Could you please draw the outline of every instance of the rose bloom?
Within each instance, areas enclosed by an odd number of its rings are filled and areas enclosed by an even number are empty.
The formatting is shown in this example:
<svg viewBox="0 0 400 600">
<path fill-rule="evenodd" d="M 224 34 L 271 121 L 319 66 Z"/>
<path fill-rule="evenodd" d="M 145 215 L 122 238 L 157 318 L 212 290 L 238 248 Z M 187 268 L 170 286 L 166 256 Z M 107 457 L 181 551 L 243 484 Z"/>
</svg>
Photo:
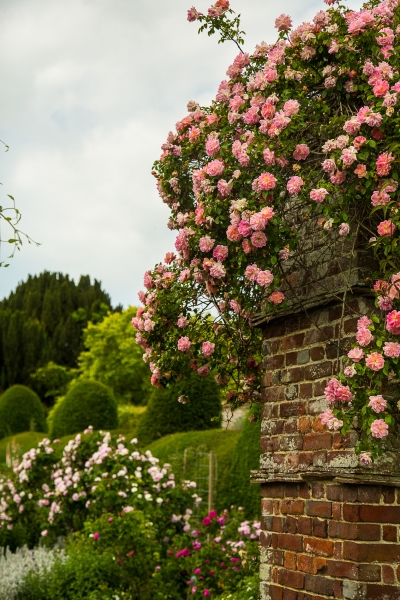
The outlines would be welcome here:
<svg viewBox="0 0 400 600">
<path fill-rule="evenodd" d="M 209 236 L 203 236 L 199 241 L 199 247 L 202 252 L 207 252 L 211 251 L 214 246 L 215 242 L 215 240 L 210 238 Z"/>
<path fill-rule="evenodd" d="M 227 230 L 227 238 L 231 241 L 236 242 L 241 240 L 242 236 L 239 232 L 238 227 L 235 225 L 230 225 Z"/>
<path fill-rule="evenodd" d="M 212 355 L 214 353 L 215 349 L 215 344 L 208 341 L 207 341 L 202 344 L 202 354 L 207 357 Z"/>
<path fill-rule="evenodd" d="M 248 280 L 253 282 L 257 280 L 257 276 L 260 271 L 259 267 L 255 264 L 254 264 L 247 266 L 245 271 L 245 275 Z"/>
<path fill-rule="evenodd" d="M 386 320 L 386 329 L 391 333 L 395 335 L 400 335 L 400 311 L 393 310 L 393 311 L 388 314 Z"/>
<path fill-rule="evenodd" d="M 364 136 L 358 136 L 354 139 L 353 143 L 354 147 L 358 150 L 364 145 L 367 140 L 366 139 Z"/>
<path fill-rule="evenodd" d="M 361 329 L 357 332 L 356 337 L 357 341 L 360 345 L 361 346 L 365 347 L 365 346 L 369 345 L 374 338 L 373 334 L 367 329 Z"/>
<path fill-rule="evenodd" d="M 190 276 L 191 274 L 189 269 L 184 269 L 180 274 L 179 279 L 181 283 L 182 283 L 190 279 Z"/>
<path fill-rule="evenodd" d="M 188 337 L 186 336 L 182 337 L 178 340 L 178 350 L 185 352 L 189 351 L 190 347 L 191 347 L 191 343 Z"/>
<path fill-rule="evenodd" d="M 261 215 L 263 219 L 265 219 L 267 222 L 273 218 L 274 214 L 275 214 L 273 210 L 270 206 L 265 206 L 267 207 L 262 208 L 260 212 Z"/>
<path fill-rule="evenodd" d="M 384 220 L 378 225 L 377 230 L 378 234 L 381 236 L 392 236 L 395 230 L 396 226 L 389 220 Z"/>
<path fill-rule="evenodd" d="M 341 385 L 339 381 L 335 378 L 331 378 L 328 383 L 328 384 L 324 390 L 324 394 L 328 402 L 334 402 L 336 399 L 336 391 L 339 385 Z"/>
<path fill-rule="evenodd" d="M 283 107 L 284 112 L 286 116 L 292 116 L 298 113 L 300 108 L 300 103 L 296 100 L 290 100 L 286 101 Z"/>
<path fill-rule="evenodd" d="M 376 161 L 376 166 L 377 174 L 381 176 L 384 176 L 388 175 L 391 169 L 391 162 L 395 161 L 394 160 L 394 157 L 392 153 L 385 152 L 378 156 L 377 160 Z"/>
<path fill-rule="evenodd" d="M 182 316 L 178 318 L 177 325 L 179 328 L 183 328 L 187 326 L 189 324 L 189 320 L 185 317 Z"/>
<path fill-rule="evenodd" d="M 327 159 L 323 161 L 322 166 L 323 170 L 326 172 L 332 173 L 333 172 L 336 170 L 336 165 L 334 160 L 332 159 Z"/>
<path fill-rule="evenodd" d="M 225 268 L 221 262 L 217 262 L 215 263 L 214 263 L 210 270 L 210 275 L 216 279 L 220 279 L 224 277 L 226 274 L 226 270 Z"/>
<path fill-rule="evenodd" d="M 308 156 L 310 152 L 310 151 L 309 147 L 305 144 L 298 144 L 295 149 L 293 153 L 293 157 L 297 160 L 305 160 Z"/>
<path fill-rule="evenodd" d="M 373 88 L 373 94 L 377 97 L 381 97 L 385 96 L 389 89 L 389 85 L 387 81 L 383 80 L 378 80 L 375 84 Z"/>
<path fill-rule="evenodd" d="M 379 395 L 375 396 L 369 396 L 369 401 L 368 406 L 370 406 L 373 410 L 373 411 L 377 413 L 382 412 L 386 409 L 387 403 L 387 401 L 381 396 L 383 395 Z"/>
<path fill-rule="evenodd" d="M 362 465 L 366 466 L 370 465 L 372 461 L 371 454 L 372 453 L 366 452 L 361 452 L 359 456 L 359 460 Z"/>
<path fill-rule="evenodd" d="M 166 264 L 170 264 L 176 257 L 176 255 L 172 252 L 167 252 L 165 258 L 164 257 L 164 261 Z"/>
<path fill-rule="evenodd" d="M 310 198 L 316 202 L 319 203 L 323 202 L 328 192 L 325 188 L 320 188 L 318 189 L 313 189 L 310 193 Z"/>
<path fill-rule="evenodd" d="M 347 356 L 355 362 L 359 362 L 364 356 L 364 352 L 361 348 L 357 347 L 355 347 L 348 352 Z"/>
<path fill-rule="evenodd" d="M 275 188 L 277 179 L 271 174 L 272 173 L 266 172 L 262 174 L 256 179 L 258 189 L 262 191 L 265 190 L 270 190 Z"/>
<path fill-rule="evenodd" d="M 214 248 L 213 253 L 213 257 L 217 259 L 220 262 L 222 262 L 227 258 L 228 254 L 228 246 L 219 245 Z"/>
<path fill-rule="evenodd" d="M 265 235 L 262 231 L 256 231 L 252 234 L 251 238 L 251 242 L 254 247 L 259 248 L 260 248 L 266 245 L 267 241 L 267 237 Z"/>
<path fill-rule="evenodd" d="M 217 159 L 216 159 L 212 161 L 206 166 L 206 172 L 209 176 L 213 177 L 221 175 L 224 169 L 224 164 L 221 160 Z"/>
<path fill-rule="evenodd" d="M 243 239 L 242 244 L 243 251 L 246 253 L 250 253 L 253 249 L 253 248 L 249 240 L 246 238 L 247 239 Z"/>
<path fill-rule="evenodd" d="M 384 366 L 385 362 L 383 357 L 381 353 L 375 352 L 374 352 L 366 356 L 365 360 L 367 367 L 374 371 L 376 371 L 381 370 Z"/>
<path fill-rule="evenodd" d="M 237 314 L 240 314 L 241 310 L 241 305 L 235 300 L 231 300 L 229 303 L 230 308 Z"/>
<path fill-rule="evenodd" d="M 399 343 L 391 342 L 386 342 L 384 345 L 383 351 L 385 356 L 391 358 L 399 358 L 400 356 L 400 345 Z"/>
<path fill-rule="evenodd" d="M 264 230 L 266 226 L 267 222 L 266 221 L 263 217 L 261 213 L 254 213 L 250 218 L 250 224 L 253 230 Z"/>
<path fill-rule="evenodd" d="M 285 14 L 282 14 L 276 18 L 275 23 L 275 28 L 277 28 L 279 32 L 280 31 L 285 31 L 289 30 L 292 26 L 292 20 L 290 16 Z"/>
<path fill-rule="evenodd" d="M 371 435 L 376 438 L 382 438 L 388 435 L 388 425 L 385 423 L 383 419 L 376 419 L 371 425 Z"/>
<path fill-rule="evenodd" d="M 365 315 L 358 319 L 357 324 L 357 330 L 365 329 L 369 327 L 372 323 L 372 320 L 370 319 Z"/>
<path fill-rule="evenodd" d="M 335 396 L 337 400 L 344 402 L 351 402 L 353 398 L 353 394 L 351 392 L 349 387 L 339 384 L 336 388 L 335 392 Z"/>
<path fill-rule="evenodd" d="M 210 372 L 210 369 L 208 365 L 204 365 L 200 367 L 197 370 L 198 375 L 204 377 L 208 376 Z"/>
<path fill-rule="evenodd" d="M 357 178 L 362 178 L 366 176 L 367 172 L 367 170 L 366 166 L 362 164 L 358 164 L 355 170 L 354 169 L 354 174 L 355 174 L 359 177 Z"/>
<path fill-rule="evenodd" d="M 350 231 L 350 226 L 346 223 L 342 223 L 339 227 L 338 234 L 339 232 L 339 236 L 347 236 Z"/>
<path fill-rule="evenodd" d="M 220 144 L 218 138 L 214 137 L 209 137 L 206 143 L 206 153 L 208 156 L 212 156 L 217 153 L 220 149 Z"/>
<path fill-rule="evenodd" d="M 232 190 L 232 185 L 227 182 L 224 179 L 220 179 L 217 184 L 218 191 L 220 195 L 224 198 L 228 197 L 230 194 Z"/>
<path fill-rule="evenodd" d="M 259 270 L 258 274 L 257 275 L 257 282 L 260 286 L 267 287 L 271 284 L 274 278 L 273 274 L 268 270 L 264 270 L 266 271 Z"/>
<path fill-rule="evenodd" d="M 269 166 L 275 164 L 276 160 L 274 151 L 272 151 L 268 148 L 266 148 L 263 153 L 264 160 L 267 166 L 268 165 Z M 272 108 L 274 108 L 272 104 L 268 106 L 272 106 Z"/>
<path fill-rule="evenodd" d="M 250 236 L 253 230 L 252 229 L 249 222 L 247 221 L 241 220 L 238 226 L 238 230 L 241 235 L 245 237 L 246 237 Z"/>
<path fill-rule="evenodd" d="M 281 304 L 283 301 L 285 297 L 283 293 L 278 291 L 274 291 L 269 297 L 269 300 L 276 305 Z"/>
<path fill-rule="evenodd" d="M 301 187 L 305 184 L 301 177 L 297 176 L 293 176 L 288 180 L 287 185 L 286 187 L 290 194 L 296 194 L 300 191 Z"/>
<path fill-rule="evenodd" d="M 344 370 L 344 375 L 349 378 L 351 378 L 357 374 L 357 372 L 354 366 L 355 365 L 353 365 L 346 367 Z"/>
</svg>

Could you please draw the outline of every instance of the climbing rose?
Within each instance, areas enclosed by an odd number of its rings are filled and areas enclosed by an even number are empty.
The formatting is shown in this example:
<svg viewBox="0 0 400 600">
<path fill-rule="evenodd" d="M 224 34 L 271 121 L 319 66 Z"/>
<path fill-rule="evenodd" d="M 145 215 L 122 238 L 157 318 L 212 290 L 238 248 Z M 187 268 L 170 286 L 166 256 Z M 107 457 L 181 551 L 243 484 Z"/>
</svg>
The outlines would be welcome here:
<svg viewBox="0 0 400 600">
<path fill-rule="evenodd" d="M 227 230 L 227 238 L 231 241 L 235 242 L 239 241 L 242 237 L 242 236 L 239 232 L 238 227 L 235 225 L 230 225 Z"/>
<path fill-rule="evenodd" d="M 217 153 L 220 149 L 220 144 L 218 138 L 214 137 L 209 137 L 209 138 L 206 143 L 206 152 L 208 156 L 211 156 Z"/>
<path fill-rule="evenodd" d="M 384 236 L 389 236 L 393 235 L 394 232 L 396 227 L 390 220 L 384 220 L 378 225 L 377 230 L 379 235 Z"/>
<path fill-rule="evenodd" d="M 222 263 L 218 262 L 214 263 L 210 270 L 210 275 L 215 278 L 218 279 L 222 278 L 226 275 L 226 271 L 225 268 Z"/>
<path fill-rule="evenodd" d="M 298 113 L 300 108 L 300 103 L 296 100 L 288 100 L 284 105 L 283 109 L 286 116 L 292 116 Z"/>
<path fill-rule="evenodd" d="M 350 231 L 350 226 L 346 223 L 342 223 L 339 227 L 338 233 L 339 231 L 339 236 L 347 236 Z"/>
<path fill-rule="evenodd" d="M 364 347 L 368 345 L 374 338 L 373 334 L 367 329 L 362 329 L 357 332 L 356 337 L 357 341 L 360 345 Z"/>
<path fill-rule="evenodd" d="M 391 164 L 390 164 L 394 159 L 393 153 L 389 153 L 385 152 L 386 153 L 382 153 L 380 156 L 379 155 L 376 161 L 376 166 L 377 174 L 381 176 L 385 176 L 388 175 L 391 169 Z"/>
<path fill-rule="evenodd" d="M 219 245 L 214 248 L 213 253 L 213 257 L 215 258 L 220 262 L 224 261 L 227 258 L 228 254 L 228 246 Z"/>
<path fill-rule="evenodd" d="M 199 15 L 199 14 L 195 7 L 191 7 L 187 12 L 187 20 L 190 22 L 192 22 L 198 19 Z"/>
<path fill-rule="evenodd" d="M 371 454 L 372 453 L 366 452 L 361 452 L 359 456 L 359 462 L 365 466 L 366 466 L 370 465 L 372 461 Z"/>
<path fill-rule="evenodd" d="M 385 423 L 383 419 L 376 419 L 371 425 L 371 435 L 376 438 L 382 438 L 388 435 L 388 425 Z"/>
<path fill-rule="evenodd" d="M 384 411 L 387 405 L 387 401 L 381 396 L 383 395 L 379 395 L 375 396 L 369 396 L 369 401 L 368 405 L 372 408 L 375 413 L 378 413 Z"/>
<path fill-rule="evenodd" d="M 280 16 L 275 19 L 275 28 L 277 28 L 279 32 L 280 31 L 285 31 L 289 30 L 292 26 L 292 21 L 291 17 L 285 14 L 281 14 Z"/>
<path fill-rule="evenodd" d="M 304 183 L 303 179 L 301 177 L 297 176 L 292 176 L 288 181 L 286 187 L 290 194 L 297 194 L 300 190 Z"/>
<path fill-rule="evenodd" d="M 199 247 L 202 252 L 210 252 L 213 247 L 215 243 L 215 240 L 210 238 L 209 236 L 205 236 L 200 239 L 199 243 Z"/>
<path fill-rule="evenodd" d="M 366 176 L 367 172 L 366 166 L 362 164 L 358 164 L 354 172 L 358 177 L 358 178 L 362 178 Z"/>
<path fill-rule="evenodd" d="M 189 320 L 185 317 L 179 317 L 177 322 L 177 326 L 180 328 L 184 328 L 185 327 L 189 324 Z"/>
<path fill-rule="evenodd" d="M 215 348 L 215 344 L 208 341 L 207 341 L 202 344 L 202 354 L 207 357 L 212 355 L 214 352 Z"/>
<path fill-rule="evenodd" d="M 204 365 L 200 367 L 197 370 L 198 375 L 204 377 L 208 376 L 210 372 L 210 369 L 208 365 Z"/>
<path fill-rule="evenodd" d="M 310 152 L 310 150 L 306 144 L 297 144 L 295 150 L 293 153 L 293 157 L 297 160 L 305 160 L 308 156 Z"/>
<path fill-rule="evenodd" d="M 247 266 L 245 271 L 245 275 L 248 280 L 253 282 L 257 280 L 257 276 L 260 271 L 260 270 L 255 263 L 251 265 Z"/>
<path fill-rule="evenodd" d="M 216 159 L 212 161 L 206 166 L 206 172 L 209 176 L 213 177 L 221 175 L 224 169 L 224 164 L 221 160 L 217 159 Z"/>
<path fill-rule="evenodd" d="M 270 271 L 268 270 L 262 271 L 264 270 L 259 270 L 258 274 L 257 275 L 257 283 L 261 286 L 268 287 L 272 282 L 274 278 L 274 277 Z"/>
<path fill-rule="evenodd" d="M 358 319 L 357 324 L 357 328 L 358 332 L 359 330 L 368 328 L 372 323 L 372 320 L 367 317 L 365 315 Z"/>
<path fill-rule="evenodd" d="M 278 291 L 274 291 L 269 297 L 269 300 L 275 304 L 277 305 L 282 303 L 285 297 L 283 293 Z"/>
<path fill-rule="evenodd" d="M 327 426 L 329 430 L 336 430 L 340 429 L 343 425 L 343 421 L 336 418 L 331 409 L 327 408 L 320 416 L 321 422 L 322 424 Z"/>
<path fill-rule="evenodd" d="M 274 189 L 276 185 L 276 178 L 271 173 L 267 172 L 265 172 L 256 179 L 254 183 L 257 189 L 261 191 Z"/>
<path fill-rule="evenodd" d="M 180 282 L 182 283 L 188 280 L 189 279 L 191 274 L 189 269 L 185 269 L 180 273 L 179 278 Z"/>
<path fill-rule="evenodd" d="M 262 231 L 257 231 L 253 233 L 251 237 L 251 244 L 257 248 L 260 248 L 266 245 L 267 241 L 267 237 L 265 235 Z"/>
<path fill-rule="evenodd" d="M 383 368 L 385 363 L 383 356 L 379 353 L 378 352 L 374 352 L 368 355 L 367 355 L 366 359 L 365 359 L 367 367 L 371 369 L 372 370 L 377 371 Z"/>
<path fill-rule="evenodd" d="M 191 343 L 188 337 L 184 336 L 185 337 L 181 337 L 178 341 L 178 349 L 183 352 L 188 352 L 191 346 Z"/>
<path fill-rule="evenodd" d="M 321 188 L 317 189 L 313 189 L 310 193 L 310 198 L 314 201 L 318 203 L 319 203 L 323 202 L 328 192 L 325 188 Z"/>
<path fill-rule="evenodd" d="M 344 371 L 344 375 L 349 378 L 350 378 L 356 375 L 357 373 L 357 372 L 353 364 L 352 365 L 345 368 Z"/>
<path fill-rule="evenodd" d="M 399 343 L 391 342 L 386 342 L 383 349 L 384 355 L 390 358 L 399 358 L 400 356 L 400 345 Z"/>
<path fill-rule="evenodd" d="M 362 349 L 358 347 L 356 347 L 354 348 L 348 352 L 347 356 L 355 362 L 358 362 L 364 357 L 364 353 Z"/>
<path fill-rule="evenodd" d="M 388 314 L 386 320 L 386 329 L 391 333 L 395 335 L 400 335 L 400 311 L 393 310 L 393 311 Z"/>
</svg>

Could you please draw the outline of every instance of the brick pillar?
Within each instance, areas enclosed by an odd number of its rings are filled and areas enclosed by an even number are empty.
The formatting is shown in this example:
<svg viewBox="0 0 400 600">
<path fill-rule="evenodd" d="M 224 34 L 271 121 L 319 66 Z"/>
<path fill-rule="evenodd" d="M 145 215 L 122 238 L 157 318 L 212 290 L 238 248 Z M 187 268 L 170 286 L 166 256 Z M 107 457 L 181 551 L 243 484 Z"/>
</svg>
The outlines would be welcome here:
<svg viewBox="0 0 400 600">
<path fill-rule="evenodd" d="M 338 372 L 339 355 L 345 354 L 354 339 L 357 318 L 368 311 L 370 300 L 350 294 L 343 313 L 341 303 L 312 308 L 305 313 L 278 318 L 263 326 L 264 335 L 263 350 L 266 371 L 265 376 L 264 404 L 262 410 L 260 470 L 252 474 L 253 480 L 261 484 L 262 533 L 261 538 L 261 599 L 266 600 L 324 600 L 334 598 L 354 600 L 400 600 L 400 460 L 394 451 L 389 453 L 385 460 L 369 469 L 361 468 L 353 450 L 358 437 L 354 431 L 344 436 L 325 430 L 318 416 L 326 405 L 323 393 L 329 377 Z"/>
</svg>

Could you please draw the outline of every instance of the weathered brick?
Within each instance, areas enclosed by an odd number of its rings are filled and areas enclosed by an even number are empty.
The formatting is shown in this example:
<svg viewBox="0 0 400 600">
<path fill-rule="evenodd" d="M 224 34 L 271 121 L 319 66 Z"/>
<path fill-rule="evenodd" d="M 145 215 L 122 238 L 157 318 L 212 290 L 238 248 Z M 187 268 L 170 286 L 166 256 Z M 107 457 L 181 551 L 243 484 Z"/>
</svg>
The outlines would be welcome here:
<svg viewBox="0 0 400 600">
<path fill-rule="evenodd" d="M 281 504 L 281 510 L 282 514 L 302 515 L 304 512 L 304 500 L 284 500 Z"/>
<path fill-rule="evenodd" d="M 311 518 L 307 517 L 299 517 L 298 520 L 298 532 L 304 535 L 310 535 L 312 532 L 312 522 Z"/>
<path fill-rule="evenodd" d="M 358 501 L 362 503 L 379 503 L 380 501 L 381 492 L 380 487 L 376 486 L 366 486 L 362 485 L 358 487 Z"/>
<path fill-rule="evenodd" d="M 317 361 L 322 360 L 325 356 L 325 350 L 323 346 L 318 346 L 310 349 L 310 357 L 312 361 Z"/>
<path fill-rule="evenodd" d="M 303 346 L 305 334 L 303 333 L 298 333 L 293 335 L 282 337 L 281 342 L 281 349 L 284 351 L 302 347 Z"/>
<path fill-rule="evenodd" d="M 270 498 L 284 498 L 284 483 L 273 482 L 275 483 L 266 483 L 261 485 L 261 493 L 263 497 Z"/>
<path fill-rule="evenodd" d="M 301 383 L 299 386 L 299 398 L 309 398 L 313 396 L 313 387 L 312 383 Z"/>
<path fill-rule="evenodd" d="M 288 569 L 296 570 L 297 566 L 297 554 L 294 552 L 286 551 L 284 555 L 284 566 L 287 570 Z"/>
<path fill-rule="evenodd" d="M 327 501 L 307 500 L 306 503 L 306 514 L 309 516 L 314 516 L 321 517 L 330 518 L 332 513 L 332 503 Z"/>
<path fill-rule="evenodd" d="M 386 504 L 390 504 L 394 503 L 395 499 L 395 489 L 391 487 L 386 486 L 382 486 L 381 490 L 383 497 L 384 501 Z"/>
<path fill-rule="evenodd" d="M 263 362 L 263 366 L 267 371 L 270 370 L 280 369 L 284 367 L 285 363 L 285 356 L 286 355 L 282 354 L 280 355 L 276 355 L 265 358 L 264 358 Z"/>
<path fill-rule="evenodd" d="M 273 502 L 270 500 L 266 498 L 262 498 L 261 503 L 261 514 L 265 516 L 272 515 L 273 513 Z M 261 486 L 261 493 L 263 493 L 263 490 Z"/>
<path fill-rule="evenodd" d="M 305 578 L 304 586 L 306 590 L 321 594 L 333 596 L 334 592 L 334 581 L 331 579 L 325 577 L 307 574 Z"/>
<path fill-rule="evenodd" d="M 297 518 L 291 516 L 287 516 L 287 517 L 282 520 L 284 520 L 283 527 L 283 533 L 288 533 L 293 534 L 297 533 Z"/>
<path fill-rule="evenodd" d="M 301 417 L 300 419 L 299 417 L 298 424 L 299 430 L 301 433 L 305 433 L 309 432 L 311 428 L 311 424 L 310 417 Z"/>
<path fill-rule="evenodd" d="M 304 371 L 305 371 L 304 367 L 300 367 L 296 366 L 298 367 L 293 367 L 285 369 L 281 371 L 281 381 L 284 383 L 295 383 L 300 381 L 305 378 Z"/>
<path fill-rule="evenodd" d="M 334 543 L 329 540 L 307 537 L 303 541 L 305 551 L 309 552 L 323 556 L 332 556 L 334 548 Z"/>
<path fill-rule="evenodd" d="M 345 541 L 343 544 L 343 558 L 349 560 L 365 562 L 371 562 L 375 561 L 384 562 L 394 562 L 396 563 L 400 561 L 400 545 L 390 544 L 386 544 L 358 543 L 349 541 Z"/>
<path fill-rule="evenodd" d="M 312 482 L 312 497 L 315 499 L 320 499 L 324 497 L 325 491 L 325 485 L 322 483 L 316 482 Z"/>
<path fill-rule="evenodd" d="M 287 433 L 296 433 L 297 435 L 298 429 L 298 420 L 295 416 L 294 418 L 290 418 L 286 420 L 284 427 L 284 432 Z"/>
<path fill-rule="evenodd" d="M 298 589 L 302 589 L 304 586 L 304 581 L 305 577 L 304 573 L 297 571 L 293 571 L 285 569 L 279 569 L 278 574 L 278 582 L 283 586 L 285 586 Z"/>
<path fill-rule="evenodd" d="M 332 373 L 332 362 L 328 361 L 319 363 L 311 364 L 304 368 L 304 379 L 309 380 L 319 379 L 323 377 L 329 377 Z"/>
<path fill-rule="evenodd" d="M 327 538 L 327 520 L 325 519 L 313 518 L 313 535 L 317 537 Z"/>
<path fill-rule="evenodd" d="M 382 505 L 378 506 L 368 505 L 361 505 L 359 508 L 359 520 L 366 522 L 384 523 L 395 524 L 400 524 L 400 507 L 392 506 L 386 506 Z"/>
<path fill-rule="evenodd" d="M 303 446 L 303 436 L 300 434 L 292 434 L 294 435 L 281 436 L 279 440 L 279 446 L 281 450 L 289 450 L 287 451 L 301 450 Z"/>
<path fill-rule="evenodd" d="M 283 402 L 279 404 L 280 415 L 282 418 L 296 416 L 301 416 L 305 414 L 305 402 L 292 402 Z"/>
<path fill-rule="evenodd" d="M 381 577 L 381 568 L 379 565 L 363 564 L 357 564 L 353 562 L 349 562 L 334 560 L 327 560 L 327 573 L 333 577 L 345 578 L 353 580 L 366 581 L 380 581 Z"/>
<path fill-rule="evenodd" d="M 399 600 L 400 594 L 400 586 L 394 586 L 375 584 L 367 584 L 363 590 L 364 596 L 359 596 L 370 600 Z"/>
<path fill-rule="evenodd" d="M 384 583 L 389 584 L 393 584 L 395 580 L 393 568 L 387 565 L 383 565 L 382 568 L 382 578 Z"/>
<path fill-rule="evenodd" d="M 394 526 L 388 525 L 384 525 L 382 528 L 382 536 L 383 540 L 388 541 L 396 542 L 397 541 L 397 528 Z M 370 525 L 367 526 L 370 527 Z"/>
<path fill-rule="evenodd" d="M 304 435 L 303 446 L 303 450 L 312 450 L 327 449 L 331 448 L 332 438 L 332 434 L 325 432 L 327 433 L 312 433 Z"/>
<path fill-rule="evenodd" d="M 272 537 L 270 533 L 268 532 L 261 531 L 259 541 L 260 539 L 260 543 L 263 547 L 267 548 L 271 546 Z"/>
<path fill-rule="evenodd" d="M 279 548 L 284 549 L 295 551 L 301 551 L 303 546 L 303 538 L 297 535 L 287 534 L 279 534 Z"/>
</svg>

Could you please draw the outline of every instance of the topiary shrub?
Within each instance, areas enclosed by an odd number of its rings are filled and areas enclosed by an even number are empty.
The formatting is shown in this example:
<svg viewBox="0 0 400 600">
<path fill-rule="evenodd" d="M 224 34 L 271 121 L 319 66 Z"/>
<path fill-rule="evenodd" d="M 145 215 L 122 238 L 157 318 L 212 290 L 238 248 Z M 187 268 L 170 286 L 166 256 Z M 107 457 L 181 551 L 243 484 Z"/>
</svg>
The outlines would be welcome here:
<svg viewBox="0 0 400 600">
<path fill-rule="evenodd" d="M 4 392 L 0 398 L 0 438 L 10 435 L 26 431 L 46 431 L 46 420 L 44 408 L 37 394 L 27 387 L 20 385 L 14 385 Z"/>
<path fill-rule="evenodd" d="M 150 398 L 148 406 L 139 424 L 137 436 L 141 445 L 146 445 L 159 438 L 172 433 L 199 430 L 203 430 L 220 427 L 221 421 L 221 409 L 219 389 L 214 379 L 201 377 L 194 373 L 187 378 L 162 389 L 156 388 Z M 183 396 L 185 404 L 177 400 Z"/>
<path fill-rule="evenodd" d="M 67 394 L 63 400 L 57 407 L 52 417 L 51 435 L 58 438 L 70 434 L 81 432 L 90 425 L 96 430 L 101 429 L 107 430 L 116 428 L 118 424 L 117 408 L 117 404 L 113 394 L 110 389 L 103 384 L 90 380 L 83 380 L 77 382 Z"/>
</svg>

